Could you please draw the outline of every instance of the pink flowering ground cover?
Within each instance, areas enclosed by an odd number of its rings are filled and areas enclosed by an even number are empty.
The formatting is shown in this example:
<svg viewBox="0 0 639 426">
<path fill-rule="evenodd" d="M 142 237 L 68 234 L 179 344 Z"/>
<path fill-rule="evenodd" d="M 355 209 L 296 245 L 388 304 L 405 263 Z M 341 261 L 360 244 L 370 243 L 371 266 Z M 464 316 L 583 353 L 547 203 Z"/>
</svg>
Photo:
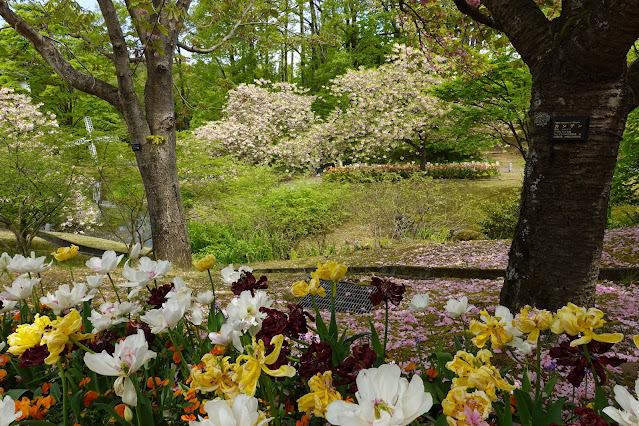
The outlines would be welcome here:
<svg viewBox="0 0 639 426">
<path fill-rule="evenodd" d="M 492 269 L 505 269 L 508 261 L 508 251 L 510 247 L 510 240 L 483 240 L 412 245 L 402 248 L 401 252 L 390 249 L 382 252 L 370 263 L 377 266 L 398 265 L 406 265 L 430 267 L 446 267 Z M 605 236 L 602 257 L 602 267 L 639 267 L 639 226 L 607 230 Z"/>
</svg>

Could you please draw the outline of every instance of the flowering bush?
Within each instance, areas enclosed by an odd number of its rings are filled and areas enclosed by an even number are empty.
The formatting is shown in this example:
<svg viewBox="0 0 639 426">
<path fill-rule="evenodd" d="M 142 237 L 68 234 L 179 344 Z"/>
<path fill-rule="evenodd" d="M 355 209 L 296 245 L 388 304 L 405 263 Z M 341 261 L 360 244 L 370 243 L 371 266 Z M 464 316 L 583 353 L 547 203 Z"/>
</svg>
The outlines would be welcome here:
<svg viewBox="0 0 639 426">
<path fill-rule="evenodd" d="M 338 282 L 347 272 L 346 266 L 333 262 L 320 264 L 309 280 L 293 284 L 291 291 L 298 297 L 309 295 L 315 307 L 313 316 L 299 305 L 289 304 L 287 313 L 274 308 L 274 300 L 269 297 L 267 277 L 256 278 L 249 267 L 223 269 L 223 278 L 235 296 L 223 309 L 216 302 L 216 291 L 210 271 L 216 260 L 211 256 L 193 264 L 198 271 L 208 273 L 211 289 L 197 294 L 178 276 L 167 284 L 158 283 L 171 269 L 169 262 L 130 258 L 124 265 L 125 281 L 112 279 L 111 274 L 123 259 L 107 251 L 102 258 L 89 259 L 86 282 L 60 286 L 54 294 L 45 295 L 40 275 L 50 268 L 43 258 L 0 255 L 0 271 L 6 292 L 0 293 L 0 310 L 3 314 L 0 365 L 0 426 L 12 423 L 82 425 L 104 424 L 137 425 L 252 425 L 367 424 L 392 425 L 425 424 L 447 425 L 574 424 L 637 424 L 637 401 L 622 385 L 613 389 L 619 406 L 610 404 L 603 389 L 607 378 L 619 379 L 612 369 L 620 363 L 610 351 L 624 336 L 607 329 L 602 310 L 568 305 L 554 313 L 527 307 L 514 316 L 504 306 L 482 310 L 479 319 L 469 318 L 475 310 L 466 297 L 448 300 L 444 309 L 461 323 L 462 333 L 453 334 L 453 353 L 446 352 L 443 345 L 418 361 L 423 365 L 402 368 L 388 358 L 389 311 L 402 302 L 408 290 L 404 284 L 373 276 L 370 292 L 371 303 L 384 307 L 383 339 L 372 322 L 369 331 L 355 334 L 340 329 L 334 308 Z M 550 354 L 559 365 L 573 368 L 568 379 L 576 386 L 593 377 L 596 390 L 592 406 L 579 407 L 553 395 L 558 377 L 541 373 L 541 347 L 552 347 Z M 415 315 L 430 315 L 430 296 L 416 293 L 409 306 Z M 497 365 L 517 360 L 525 371 L 520 382 Z M 330 297 L 331 308 L 327 313 L 317 309 L 316 297 Z M 103 282 L 109 283 L 117 301 L 107 299 Z M 55 252 L 61 260 L 74 251 L 70 249 Z M 330 292 L 319 285 L 323 279 L 331 282 Z"/>
<path fill-rule="evenodd" d="M 477 179 L 495 177 L 499 176 L 499 164 L 472 162 L 464 163 L 432 164 L 426 163 L 426 171 L 420 171 L 418 165 L 410 164 L 380 165 L 358 165 L 339 167 L 331 167 L 325 171 L 324 178 L 329 181 L 344 182 L 342 181 L 357 182 L 370 182 L 407 179 L 417 174 L 428 176 L 439 179 Z"/>
</svg>

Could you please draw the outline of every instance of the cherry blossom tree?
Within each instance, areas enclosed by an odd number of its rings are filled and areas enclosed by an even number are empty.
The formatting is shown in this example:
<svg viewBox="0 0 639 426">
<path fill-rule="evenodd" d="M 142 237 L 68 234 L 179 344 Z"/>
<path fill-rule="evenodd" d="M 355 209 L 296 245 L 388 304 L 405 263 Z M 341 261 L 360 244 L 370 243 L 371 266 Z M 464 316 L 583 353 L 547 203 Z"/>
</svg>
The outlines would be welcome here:
<svg viewBox="0 0 639 426">
<path fill-rule="evenodd" d="M 4 123 L 0 129 L 0 209 L 0 224 L 15 235 L 18 251 L 26 255 L 36 234 L 46 222 L 56 222 L 63 228 L 71 228 L 77 231 L 89 228 L 97 223 L 97 208 L 84 195 L 86 179 L 80 174 L 78 169 L 60 149 L 62 139 L 54 116 L 39 111 L 40 104 L 33 104 L 27 96 L 14 93 L 13 89 L 3 88 L 0 91 L 0 122 Z"/>
<path fill-rule="evenodd" d="M 426 54 L 422 50 L 402 45 L 396 45 L 387 63 L 377 68 L 352 70 L 334 79 L 331 88 L 334 95 L 346 99 L 346 107 L 335 109 L 323 124 L 311 132 L 318 144 L 324 143 L 322 155 L 327 159 L 339 162 L 345 160 L 370 162 L 385 161 L 393 150 L 401 149 L 407 152 L 407 159 L 416 159 L 424 171 L 428 159 L 428 149 L 437 144 L 453 146 L 457 143 L 451 131 L 456 121 L 449 114 L 450 106 L 432 93 L 449 76 L 450 70 L 441 57 Z M 304 134 L 303 139 L 310 139 Z M 299 139 L 298 144 L 304 143 Z"/>
<path fill-rule="evenodd" d="M 305 95 L 306 91 L 291 83 L 273 83 L 263 80 L 258 80 L 253 84 L 242 84 L 235 89 L 229 92 L 229 98 L 221 120 L 208 123 L 194 131 L 194 135 L 209 142 L 212 146 L 249 163 L 258 164 L 266 164 L 279 163 L 287 167 L 297 168 L 313 162 L 312 149 L 291 142 L 300 134 L 305 133 L 316 120 L 315 115 L 310 108 L 315 96 Z"/>
</svg>

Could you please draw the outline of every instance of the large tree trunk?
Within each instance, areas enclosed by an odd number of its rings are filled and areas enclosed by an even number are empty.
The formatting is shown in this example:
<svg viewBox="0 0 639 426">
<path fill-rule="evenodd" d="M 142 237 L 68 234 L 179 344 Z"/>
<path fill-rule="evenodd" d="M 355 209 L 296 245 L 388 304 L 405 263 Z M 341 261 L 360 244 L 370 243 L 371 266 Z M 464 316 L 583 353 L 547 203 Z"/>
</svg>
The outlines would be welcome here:
<svg viewBox="0 0 639 426">
<path fill-rule="evenodd" d="M 146 122 L 152 135 L 161 136 L 160 143 L 155 144 L 147 142 L 136 155 L 139 168 L 146 190 L 155 257 L 159 259 L 168 259 L 182 266 L 190 266 L 191 258 L 190 243 L 185 214 L 182 202 L 177 170 L 176 147 L 175 109 L 173 95 L 173 46 L 169 46 L 165 55 L 151 56 L 147 57 L 147 79 L 145 89 Z"/>
<path fill-rule="evenodd" d="M 529 305 L 554 311 L 570 302 L 583 306 L 593 306 L 607 216 L 608 199 L 618 148 L 623 132 L 628 110 L 628 98 L 625 57 L 613 69 L 601 70 L 595 62 L 590 69 L 579 66 L 569 56 L 577 51 L 574 45 L 547 53 L 546 59 L 531 69 L 533 80 L 530 116 L 531 130 L 530 148 L 525 168 L 520 215 L 510 252 L 506 278 L 501 294 L 501 303 L 513 310 Z M 590 116 L 587 140 L 582 141 L 567 140 L 551 141 L 550 117 Z"/>
</svg>

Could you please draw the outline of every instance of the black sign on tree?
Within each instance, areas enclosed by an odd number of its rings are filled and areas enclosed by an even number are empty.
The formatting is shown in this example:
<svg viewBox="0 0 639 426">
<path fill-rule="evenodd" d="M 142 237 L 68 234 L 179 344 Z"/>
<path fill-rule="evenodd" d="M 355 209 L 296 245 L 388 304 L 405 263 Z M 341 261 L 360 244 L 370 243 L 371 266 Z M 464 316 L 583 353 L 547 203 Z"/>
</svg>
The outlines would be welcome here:
<svg viewBox="0 0 639 426">
<path fill-rule="evenodd" d="M 550 118 L 550 135 L 551 141 L 587 141 L 588 137 L 589 124 L 590 116 L 557 116 Z"/>
</svg>

